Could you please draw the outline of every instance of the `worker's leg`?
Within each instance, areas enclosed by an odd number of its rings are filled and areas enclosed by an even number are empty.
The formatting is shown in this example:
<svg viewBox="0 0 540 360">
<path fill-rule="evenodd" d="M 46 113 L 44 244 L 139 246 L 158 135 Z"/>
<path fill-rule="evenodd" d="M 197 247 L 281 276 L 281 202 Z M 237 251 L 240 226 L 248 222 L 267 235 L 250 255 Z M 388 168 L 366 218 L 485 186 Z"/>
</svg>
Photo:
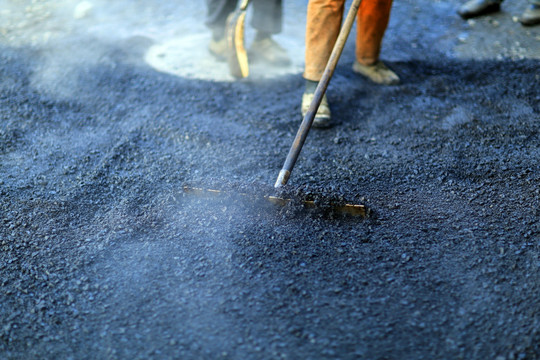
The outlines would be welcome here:
<svg viewBox="0 0 540 360">
<path fill-rule="evenodd" d="M 374 82 L 379 84 L 390 85 L 399 83 L 399 77 L 382 62 L 379 60 L 379 56 L 382 42 L 389 20 L 392 3 L 392 0 L 363 0 L 360 5 L 357 20 L 356 59 L 353 65 L 353 71 L 362 75 Z"/>
<path fill-rule="evenodd" d="M 208 27 L 212 30 L 214 38 L 220 38 L 224 36 L 224 32 L 226 20 L 229 14 L 234 10 L 236 6 L 237 0 L 206 0 L 207 8 L 207 15 L 205 23 Z"/>
<path fill-rule="evenodd" d="M 253 0 L 253 16 L 250 23 L 253 28 L 260 32 L 270 34 L 276 34 L 281 32 L 282 28 L 283 9 L 282 4 L 282 0 Z"/>
<path fill-rule="evenodd" d="M 251 22 L 251 26 L 257 30 L 254 40 L 250 48 L 250 59 L 256 61 L 261 60 L 274 65 L 285 66 L 290 64 L 290 60 L 285 49 L 280 46 L 272 39 L 272 35 L 279 33 L 282 29 L 282 21 L 283 13 L 282 0 L 253 0 L 253 16 Z"/>
<path fill-rule="evenodd" d="M 307 14 L 306 33 L 305 66 L 304 77 L 308 80 L 315 81 L 319 81 L 323 73 L 338 36 L 342 20 L 345 0 L 310 0 L 308 4 Z"/>
<path fill-rule="evenodd" d="M 356 55 L 356 60 L 363 65 L 373 65 L 378 61 L 383 37 L 389 21 L 392 0 L 363 0 L 360 5 L 357 20 Z"/>
<path fill-rule="evenodd" d="M 314 97 L 314 93 L 324 71 L 340 31 L 343 15 L 345 0 L 310 0 L 308 4 L 306 31 L 306 39 L 305 62 L 304 78 L 306 79 L 306 87 L 302 98 L 301 113 L 305 116 Z M 317 110 L 312 126 L 322 128 L 331 126 L 331 114 L 327 98 L 325 94 Z"/>
<path fill-rule="evenodd" d="M 207 17 L 205 23 L 212 31 L 212 37 L 208 48 L 211 54 L 212 54 L 218 59 L 223 61 L 226 59 L 227 43 L 225 37 L 225 26 L 228 15 L 235 9 L 237 0 L 206 0 L 207 8 Z"/>
</svg>

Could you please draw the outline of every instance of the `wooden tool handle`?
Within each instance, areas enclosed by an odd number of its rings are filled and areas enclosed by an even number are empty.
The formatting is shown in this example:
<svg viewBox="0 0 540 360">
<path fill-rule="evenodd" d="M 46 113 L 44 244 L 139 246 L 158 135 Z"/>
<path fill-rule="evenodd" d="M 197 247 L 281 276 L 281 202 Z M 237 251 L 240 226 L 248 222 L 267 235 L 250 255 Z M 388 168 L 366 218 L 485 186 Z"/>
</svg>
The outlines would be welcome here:
<svg viewBox="0 0 540 360">
<path fill-rule="evenodd" d="M 329 59 L 315 92 L 314 97 L 297 133 L 286 159 L 282 169 L 279 174 L 275 186 L 277 188 L 286 185 L 300 152 L 309 132 L 318 109 L 335 69 L 355 20 L 361 0 L 353 0 L 344 24 L 340 32 Z M 325 24 L 321 24 L 323 27 Z"/>
<path fill-rule="evenodd" d="M 240 8 L 242 11 L 246 10 L 247 6 L 248 6 L 249 0 L 242 0 L 241 5 L 240 3 Z"/>
</svg>

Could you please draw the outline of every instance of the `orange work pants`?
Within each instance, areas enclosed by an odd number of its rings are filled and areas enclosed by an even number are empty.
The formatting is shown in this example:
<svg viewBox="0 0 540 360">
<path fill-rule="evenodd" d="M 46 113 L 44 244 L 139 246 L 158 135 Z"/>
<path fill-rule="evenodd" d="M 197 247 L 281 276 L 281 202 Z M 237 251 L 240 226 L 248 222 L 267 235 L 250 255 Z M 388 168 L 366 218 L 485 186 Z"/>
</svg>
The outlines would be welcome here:
<svg viewBox="0 0 540 360">
<path fill-rule="evenodd" d="M 309 0 L 307 12 L 306 37 L 305 65 L 304 78 L 314 81 L 319 81 L 323 73 L 340 31 L 344 10 L 345 0 Z M 372 65 L 378 61 L 383 36 L 389 21 L 392 0 L 362 0 L 357 15 L 356 60 L 364 65 Z"/>
</svg>

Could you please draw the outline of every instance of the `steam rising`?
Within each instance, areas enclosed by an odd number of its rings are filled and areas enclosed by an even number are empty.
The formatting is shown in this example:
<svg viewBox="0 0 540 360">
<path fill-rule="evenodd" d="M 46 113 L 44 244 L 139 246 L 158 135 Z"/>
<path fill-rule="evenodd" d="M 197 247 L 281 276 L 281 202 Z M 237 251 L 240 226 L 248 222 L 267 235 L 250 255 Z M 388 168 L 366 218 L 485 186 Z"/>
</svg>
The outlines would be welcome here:
<svg viewBox="0 0 540 360">
<path fill-rule="evenodd" d="M 137 1 L 121 0 L 112 2 L 103 0 L 80 1 L 76 0 L 8 1 L 1 10 L 0 34 L 6 37 L 10 45 L 31 46 L 44 51 L 44 59 L 34 80 L 36 86 L 55 91 L 57 96 L 67 96 L 76 90 L 70 82 L 71 72 L 82 64 L 90 65 L 104 62 L 104 50 L 97 44 L 110 45 L 136 37 L 148 38 L 152 44 L 143 56 L 146 63 L 158 71 L 182 77 L 222 81 L 232 81 L 226 63 L 217 61 L 207 50 L 210 39 L 210 31 L 204 24 L 207 7 L 201 2 L 184 1 L 164 4 L 151 1 Z M 295 9 L 299 5 L 284 3 L 284 30 L 274 38 L 286 49 L 292 60 L 292 65 L 284 68 L 275 68 L 262 64 L 250 64 L 251 78 L 263 78 L 301 72 L 303 67 L 304 31 L 304 17 L 298 17 L 305 9 Z M 246 49 L 250 45 L 255 32 L 250 24 L 251 14 L 248 10 L 245 29 Z"/>
<path fill-rule="evenodd" d="M 193 29 L 189 26 L 185 31 L 174 36 L 162 36 L 155 38 L 156 44 L 149 49 L 145 56 L 145 61 L 154 68 L 159 71 L 183 77 L 200 79 L 224 81 L 232 81 L 226 62 L 218 62 L 214 57 L 209 54 L 207 47 L 210 41 L 210 32 L 206 29 L 200 27 L 195 23 L 204 21 L 204 14 L 200 14 L 198 18 L 187 19 L 181 20 L 187 23 L 193 22 Z M 255 79 L 273 77 L 288 74 L 296 74 L 301 73 L 303 66 L 303 28 L 296 23 L 294 30 L 295 36 L 291 33 L 280 34 L 275 36 L 276 41 L 286 49 L 292 61 L 292 65 L 285 67 L 272 67 L 264 64 L 250 63 L 250 78 Z M 254 36 L 254 31 L 249 24 L 249 12 L 245 28 L 245 45 L 249 52 L 249 46 Z"/>
</svg>

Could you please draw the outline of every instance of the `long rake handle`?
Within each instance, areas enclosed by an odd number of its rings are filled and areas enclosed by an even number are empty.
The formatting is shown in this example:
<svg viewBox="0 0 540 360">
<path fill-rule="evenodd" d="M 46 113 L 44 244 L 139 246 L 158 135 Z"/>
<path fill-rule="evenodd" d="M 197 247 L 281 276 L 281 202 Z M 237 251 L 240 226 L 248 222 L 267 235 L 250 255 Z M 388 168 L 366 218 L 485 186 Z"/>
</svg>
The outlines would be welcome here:
<svg viewBox="0 0 540 360">
<path fill-rule="evenodd" d="M 248 5 L 249 1 L 250 0 L 243 0 L 241 3 L 239 8 L 243 11 L 245 11 Z"/>
<path fill-rule="evenodd" d="M 325 69 L 314 94 L 314 98 L 299 128 L 293 143 L 290 149 L 284 164 L 278 176 L 275 186 L 277 188 L 286 185 L 309 132 L 318 109 L 335 69 L 355 20 L 361 0 L 353 0 L 344 24 L 339 34 Z"/>
</svg>

